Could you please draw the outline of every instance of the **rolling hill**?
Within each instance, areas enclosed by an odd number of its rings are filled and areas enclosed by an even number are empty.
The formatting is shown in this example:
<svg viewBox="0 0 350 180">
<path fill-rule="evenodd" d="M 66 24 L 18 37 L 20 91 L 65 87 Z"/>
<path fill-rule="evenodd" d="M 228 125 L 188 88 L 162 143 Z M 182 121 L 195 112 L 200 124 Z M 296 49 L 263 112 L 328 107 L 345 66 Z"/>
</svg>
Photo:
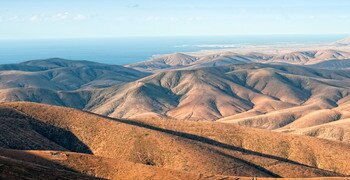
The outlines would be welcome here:
<svg viewBox="0 0 350 180">
<path fill-rule="evenodd" d="M 348 52 L 341 51 L 337 50 L 327 49 L 328 50 L 307 51 L 298 51 L 285 54 L 276 56 L 270 60 L 268 62 L 293 64 L 300 65 L 312 65 L 325 68 L 327 69 L 327 66 L 318 66 L 319 63 L 323 63 L 327 61 L 330 62 L 334 61 L 349 60 L 350 58 L 350 53 Z M 341 66 L 337 66 L 339 70 L 340 69 L 344 67 Z"/>
<path fill-rule="evenodd" d="M 54 169 L 58 170 L 54 175 L 61 176 L 61 171 L 70 171 L 64 176 L 86 176 L 102 178 L 132 177 L 169 178 L 185 179 L 196 177 L 201 179 L 206 177 L 217 178 L 233 178 L 238 176 L 249 177 L 327 177 L 342 176 L 350 174 L 348 163 L 350 156 L 349 145 L 321 139 L 248 128 L 229 124 L 206 122 L 192 122 L 184 121 L 180 123 L 175 121 L 153 120 L 146 120 L 138 121 L 108 118 L 82 111 L 61 107 L 32 103 L 17 102 L 13 103 L 0 103 L 1 129 L 0 147 L 14 150 L 0 149 L 0 162 L 6 166 L 15 165 L 16 169 L 6 168 L 6 172 L 14 172 L 20 174 L 26 171 L 40 172 L 44 169 Z"/>
<path fill-rule="evenodd" d="M 146 76 L 150 74 L 119 66 L 103 64 L 86 61 L 73 61 L 56 58 L 52 59 L 29 61 L 17 64 L 4 65 L 0 65 L 0 101 L 4 102 L 9 101 L 26 101 L 37 102 L 79 108 L 84 108 L 94 91 L 98 91 L 98 89 L 122 84 L 133 81 Z"/>
<path fill-rule="evenodd" d="M 334 69 L 345 69 L 350 67 L 347 62 L 343 63 L 342 61 L 349 61 L 350 57 L 350 52 L 332 49 L 318 49 L 316 50 L 305 50 L 277 53 L 262 53 L 249 51 L 244 53 L 237 53 L 226 50 L 227 51 L 222 50 L 217 52 L 205 53 L 197 53 L 192 55 L 180 53 L 165 55 L 151 59 L 147 61 L 126 65 L 126 67 L 130 67 L 141 71 L 154 72 L 177 69 L 196 69 L 206 67 L 212 67 L 228 65 L 252 63 L 253 62 L 273 64 L 289 64 L 310 66 L 327 69 L 329 68 Z"/>
<path fill-rule="evenodd" d="M 116 65 L 109 65 L 86 61 L 75 61 L 60 59 L 47 59 L 45 60 L 28 61 L 19 64 L 5 65 L 0 65 L 0 75 L 1 79 L 0 84 L 0 89 L 21 88 L 43 88 L 53 90 L 69 90 L 86 89 L 107 87 L 136 80 L 149 74 Z"/>
<path fill-rule="evenodd" d="M 348 70 L 325 70 L 309 68 L 298 66 L 255 64 L 250 64 L 187 70 L 176 70 L 157 73 L 137 81 L 126 84 L 117 88 L 112 87 L 102 91 L 100 96 L 95 97 L 99 103 L 98 106 L 88 105 L 87 110 L 106 116 L 133 119 L 167 119 L 200 121 L 205 120 L 214 120 L 226 123 L 231 123 L 244 126 L 290 133 L 300 134 L 349 143 L 350 132 L 345 120 L 350 117 L 349 104 L 350 82 Z"/>
<path fill-rule="evenodd" d="M 350 45 L 350 37 L 346 37 L 348 38 L 345 38 L 335 42 L 336 45 L 345 46 L 346 46 Z"/>
<path fill-rule="evenodd" d="M 133 64 L 125 65 L 128 67 L 136 69 L 142 71 L 150 72 L 154 72 L 162 70 L 181 69 L 188 68 L 193 69 L 205 67 L 221 66 L 225 65 L 240 64 L 261 60 L 265 60 L 270 58 L 270 56 L 262 54 L 254 53 L 245 55 L 241 55 L 233 52 L 228 51 L 226 52 L 213 53 L 202 55 L 189 55 L 182 53 L 178 53 L 166 55 L 158 56 L 150 60 Z"/>
<path fill-rule="evenodd" d="M 123 67 L 106 65 L 92 62 L 80 61 L 71 61 L 59 59 L 49 59 L 51 60 L 30 61 L 15 65 L 2 65 L 4 70 L 0 71 L 0 98 L 1 102 L 26 101 L 57 105 L 76 108 L 111 117 L 133 119 L 163 119 L 201 121 L 205 120 L 236 124 L 244 126 L 312 136 L 345 142 L 349 142 L 348 134 L 349 130 L 342 121 L 350 117 L 348 108 L 350 79 L 349 70 L 332 70 L 318 69 L 292 65 L 274 65 L 266 63 L 252 63 L 190 69 L 172 70 L 149 74 Z M 189 60 L 185 63 L 191 63 L 190 57 L 183 56 Z M 173 61 L 176 57 L 184 55 L 179 55 L 168 60 Z M 260 53 L 254 55 L 264 58 Z M 324 56 L 320 53 L 313 57 Z"/>
<path fill-rule="evenodd" d="M 290 115 L 292 109 L 303 114 L 297 116 L 289 115 L 298 118 L 306 114 L 310 111 L 321 109 L 330 109 L 338 106 L 338 102 L 344 101 L 346 105 L 349 92 L 349 71 L 336 71 L 315 69 L 298 66 L 294 66 L 259 64 L 247 64 L 240 65 L 206 68 L 191 70 L 177 70 L 157 73 L 139 80 L 121 86 L 108 88 L 103 91 L 100 96 L 95 97 L 100 104 L 87 106 L 89 111 L 108 116 L 125 118 L 158 117 L 169 119 L 190 120 L 215 120 L 231 116 L 235 116 L 231 118 L 241 118 L 252 115 L 258 117 L 257 115 L 265 116 L 269 113 L 287 111 Z M 270 125 L 272 129 L 285 126 L 296 119 L 284 118 L 283 122 L 273 121 L 275 123 Z M 261 126 L 266 125 L 262 123 Z"/>
</svg>

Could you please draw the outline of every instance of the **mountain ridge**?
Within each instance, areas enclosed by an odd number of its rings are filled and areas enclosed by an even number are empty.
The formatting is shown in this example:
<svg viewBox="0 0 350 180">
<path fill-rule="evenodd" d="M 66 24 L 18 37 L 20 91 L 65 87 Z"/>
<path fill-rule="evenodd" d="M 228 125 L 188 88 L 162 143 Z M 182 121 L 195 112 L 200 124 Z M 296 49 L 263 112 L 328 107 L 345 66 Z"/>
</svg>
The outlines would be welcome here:
<svg viewBox="0 0 350 180">
<path fill-rule="evenodd" d="M 207 53 L 198 53 L 194 55 L 185 54 L 181 53 L 182 56 L 177 56 L 179 53 L 172 54 L 168 55 L 164 55 L 159 57 L 153 58 L 147 61 L 140 62 L 133 64 L 125 65 L 128 67 L 147 72 L 155 72 L 167 70 L 180 69 L 195 69 L 205 67 L 211 67 L 228 65 L 241 64 L 252 63 L 256 62 L 261 63 L 281 63 L 312 66 L 322 68 L 327 68 L 327 66 L 318 65 L 319 63 L 323 63 L 326 61 L 331 61 L 350 60 L 350 52 L 340 50 L 328 49 L 324 49 L 322 50 L 296 51 L 285 53 L 274 54 L 270 53 L 260 53 L 252 52 L 238 53 L 230 51 L 217 52 Z M 349 66 L 343 66 L 334 64 L 333 67 L 339 69 L 349 68 Z M 188 59 L 190 57 L 191 61 L 182 64 L 182 58 L 180 58 L 184 56 Z M 172 64 L 163 60 L 165 59 L 171 59 Z"/>
<path fill-rule="evenodd" d="M 7 148 L 12 145 L 16 145 L 15 149 L 33 149 L 22 136 L 28 137 L 28 132 L 38 132 L 47 139 L 61 146 L 76 152 L 89 152 L 76 144 L 81 142 L 96 156 L 141 164 L 163 169 L 168 169 L 188 173 L 216 174 L 222 176 L 231 176 L 292 177 L 302 177 L 341 176 L 350 173 L 350 169 L 345 163 L 349 154 L 347 150 L 350 146 L 340 143 L 314 138 L 280 133 L 242 127 L 234 125 L 227 125 L 220 123 L 198 122 L 186 122 L 180 123 L 172 121 L 156 120 L 139 121 L 108 118 L 90 113 L 68 108 L 26 102 L 0 103 L 1 114 L 16 124 L 22 122 L 21 126 L 12 126 L 8 123 L 1 127 L 6 132 L 16 131 L 20 133 L 4 135 L 0 142 L 17 139 L 16 143 L 10 142 L 6 144 L 0 143 L 0 147 Z M 57 153 L 56 162 L 59 162 L 59 158 L 65 158 L 67 153 Z M 344 151 L 342 155 L 333 155 L 338 150 Z M 35 142 L 41 142 L 42 138 L 31 138 Z M 77 138 L 73 141 L 65 141 L 73 137 Z M 53 147 L 43 142 L 42 146 Z M 54 154 L 43 155 L 50 157 L 54 158 Z M 74 153 L 66 158 L 75 158 Z M 311 154 L 318 158 L 307 158 Z M 87 174 L 97 176 L 92 171 Z M 23 125 L 30 122 L 31 126 Z M 199 156 L 205 152 L 206 156 Z M 184 157 L 187 161 L 181 161 Z M 143 171 L 138 172 L 141 176 Z M 1 121 L 6 122 L 6 118 Z M 28 131 L 23 131 L 26 127 Z M 2 149 L 0 155 L 4 153 Z M 110 173 L 114 172 L 113 168 Z"/>
<path fill-rule="evenodd" d="M 347 108 L 350 82 L 349 70 L 329 70 L 295 65 L 256 63 L 239 64 L 235 65 L 163 71 L 152 74 L 139 72 L 135 70 L 121 72 L 119 67 L 100 64 L 96 67 L 80 64 L 85 62 L 78 61 L 78 67 L 74 67 L 74 62 L 59 60 L 59 65 L 55 60 L 53 65 L 48 62 L 43 68 L 50 66 L 51 69 L 34 72 L 11 70 L 0 71 L 0 98 L 1 102 L 22 101 L 28 101 L 76 108 L 112 117 L 132 119 L 162 119 L 200 121 L 217 121 L 251 127 L 291 133 L 299 133 L 298 129 L 310 128 L 333 121 L 339 121 L 349 117 Z M 347 136 L 335 135 L 336 139 L 326 133 L 315 134 L 305 130 L 303 134 L 313 135 L 317 137 L 348 142 Z M 337 133 L 349 131 L 346 127 L 337 126 Z M 326 118 L 317 116 L 317 112 L 329 114 Z M 313 123 L 313 118 L 321 119 L 321 124 Z M 339 117 L 335 120 L 328 110 L 336 112 L 334 116 Z M 123 73 L 125 77 L 117 76 Z M 327 126 L 328 132 L 332 129 Z M 312 127 L 306 125 L 311 123 Z M 294 126 L 298 123 L 302 125 Z"/>
</svg>

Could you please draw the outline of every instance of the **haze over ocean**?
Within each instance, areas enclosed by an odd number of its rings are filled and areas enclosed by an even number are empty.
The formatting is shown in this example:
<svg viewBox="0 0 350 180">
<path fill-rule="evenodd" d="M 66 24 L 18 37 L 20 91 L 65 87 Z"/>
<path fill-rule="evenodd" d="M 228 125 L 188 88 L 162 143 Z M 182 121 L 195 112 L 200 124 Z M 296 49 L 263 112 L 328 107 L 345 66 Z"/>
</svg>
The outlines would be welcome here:
<svg viewBox="0 0 350 180">
<path fill-rule="evenodd" d="M 254 45 L 287 44 L 305 44 L 330 43 L 342 38 L 346 37 L 346 35 L 255 35 L 243 35 L 241 36 L 217 36 L 205 37 L 201 36 L 181 37 L 154 37 L 110 38 L 61 39 L 0 39 L 0 63 L 16 63 L 30 60 L 52 58 L 56 57 L 74 60 L 87 60 L 112 64 L 125 64 L 132 63 L 149 59 L 152 55 L 163 54 L 178 52 L 187 52 L 203 50 L 238 47 L 242 45 Z"/>
</svg>

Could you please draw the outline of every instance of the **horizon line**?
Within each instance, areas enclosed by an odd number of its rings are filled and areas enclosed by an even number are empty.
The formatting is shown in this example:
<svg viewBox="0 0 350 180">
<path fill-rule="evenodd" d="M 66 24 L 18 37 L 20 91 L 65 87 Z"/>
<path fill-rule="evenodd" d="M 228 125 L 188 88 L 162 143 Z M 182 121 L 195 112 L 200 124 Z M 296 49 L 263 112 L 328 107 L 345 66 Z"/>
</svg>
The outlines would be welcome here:
<svg viewBox="0 0 350 180">
<path fill-rule="evenodd" d="M 350 36 L 350 33 L 273 33 L 269 34 L 265 33 L 267 34 L 234 34 L 214 35 L 162 35 L 156 36 L 158 35 L 152 36 L 143 36 L 139 35 L 131 36 L 94 36 L 88 37 L 90 36 L 82 37 L 0 37 L 0 40 L 43 40 L 56 39 L 58 40 L 63 39 L 61 40 L 68 39 L 97 39 L 118 38 L 163 38 L 190 37 L 217 37 L 238 36 L 328 36 L 333 35 L 346 36 Z"/>
</svg>

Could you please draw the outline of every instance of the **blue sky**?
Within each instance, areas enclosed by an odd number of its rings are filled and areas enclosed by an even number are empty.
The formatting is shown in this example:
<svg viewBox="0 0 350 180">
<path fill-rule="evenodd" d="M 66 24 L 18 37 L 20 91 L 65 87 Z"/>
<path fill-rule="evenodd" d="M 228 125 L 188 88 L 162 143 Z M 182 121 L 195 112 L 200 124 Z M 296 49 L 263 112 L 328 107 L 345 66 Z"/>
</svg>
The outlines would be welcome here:
<svg viewBox="0 0 350 180">
<path fill-rule="evenodd" d="M 0 38 L 73 38 L 96 37 L 164 36 L 222 35 L 255 34 L 350 34 L 350 0 L 344 0 L 218 0 L 92 0 L 0 0 Z"/>
</svg>

